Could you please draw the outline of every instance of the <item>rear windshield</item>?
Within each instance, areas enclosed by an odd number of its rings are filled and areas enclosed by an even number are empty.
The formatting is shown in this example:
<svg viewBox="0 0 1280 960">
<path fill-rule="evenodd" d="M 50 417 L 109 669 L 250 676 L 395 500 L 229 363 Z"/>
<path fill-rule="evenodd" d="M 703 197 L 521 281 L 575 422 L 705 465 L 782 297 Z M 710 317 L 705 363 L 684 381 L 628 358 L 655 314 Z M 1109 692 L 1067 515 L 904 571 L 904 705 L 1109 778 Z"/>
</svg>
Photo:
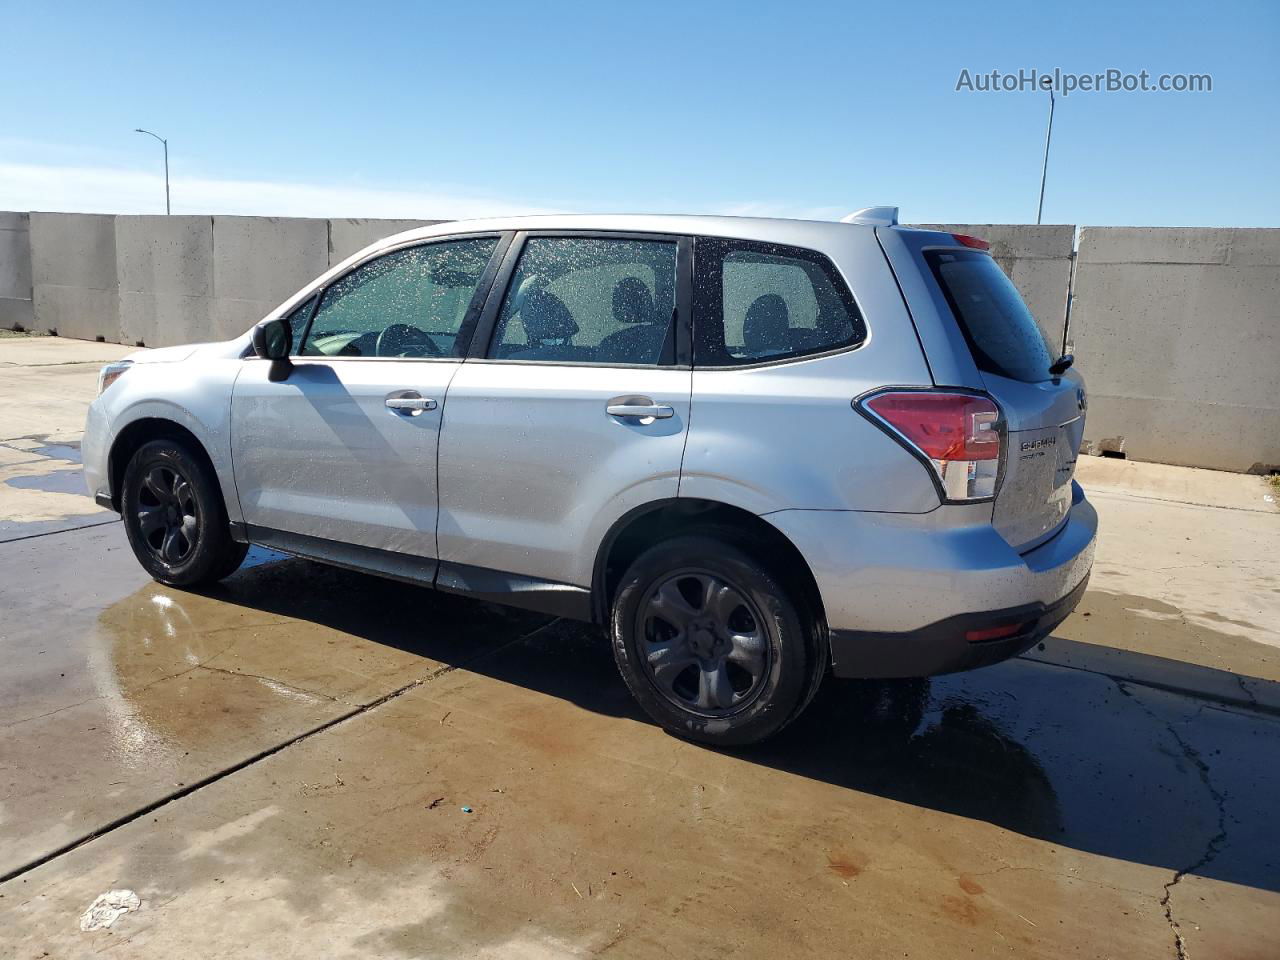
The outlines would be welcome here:
<svg viewBox="0 0 1280 960">
<path fill-rule="evenodd" d="M 1034 319 L 1014 285 L 989 255 L 976 251 L 927 251 L 925 255 L 967 341 L 979 370 L 1030 383 L 1050 379 L 1048 369 L 1055 359 Z"/>
</svg>

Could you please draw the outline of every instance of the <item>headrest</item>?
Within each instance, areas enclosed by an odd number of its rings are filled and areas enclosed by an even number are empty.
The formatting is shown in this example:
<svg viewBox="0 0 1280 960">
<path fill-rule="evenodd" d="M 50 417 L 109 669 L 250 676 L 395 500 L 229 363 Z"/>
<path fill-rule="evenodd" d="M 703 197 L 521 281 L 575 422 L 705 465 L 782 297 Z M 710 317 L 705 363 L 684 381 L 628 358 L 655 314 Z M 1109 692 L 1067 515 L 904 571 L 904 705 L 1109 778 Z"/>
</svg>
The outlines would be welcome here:
<svg viewBox="0 0 1280 960">
<path fill-rule="evenodd" d="M 647 286 L 637 277 L 624 277 L 614 285 L 612 297 L 614 318 L 621 324 L 651 323 L 655 322 L 653 301 Z"/>
<path fill-rule="evenodd" d="M 766 294 L 759 297 L 752 303 L 745 316 L 743 330 L 744 347 L 751 352 L 777 351 L 787 349 L 789 345 L 789 314 L 785 301 L 778 294 Z"/>
<path fill-rule="evenodd" d="M 566 305 L 557 296 L 537 289 L 526 296 L 519 311 L 529 345 L 537 344 L 553 340 L 565 340 L 578 333 L 579 328 Z"/>
</svg>

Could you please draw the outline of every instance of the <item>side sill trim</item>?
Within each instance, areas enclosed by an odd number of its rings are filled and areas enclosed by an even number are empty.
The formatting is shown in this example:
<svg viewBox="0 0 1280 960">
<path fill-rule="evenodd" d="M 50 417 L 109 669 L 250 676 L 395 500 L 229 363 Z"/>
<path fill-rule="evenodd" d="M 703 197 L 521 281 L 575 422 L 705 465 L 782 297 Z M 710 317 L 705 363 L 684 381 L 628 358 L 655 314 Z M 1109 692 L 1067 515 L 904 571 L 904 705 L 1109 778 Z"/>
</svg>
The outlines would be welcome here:
<svg viewBox="0 0 1280 960">
<path fill-rule="evenodd" d="M 108 494 L 99 492 L 94 495 L 95 503 L 102 508 L 116 512 L 120 512 L 113 501 L 113 498 Z"/>
<path fill-rule="evenodd" d="M 441 562 L 437 573 L 435 587 L 444 592 L 459 594 L 575 620 L 588 621 L 592 620 L 591 591 L 583 587 L 480 567 L 450 562 Z"/>
<path fill-rule="evenodd" d="M 276 529 L 247 524 L 242 527 L 246 541 L 293 555 L 357 571 L 370 573 L 406 582 L 431 585 L 438 565 L 436 560 L 359 545 L 350 544 Z"/>
<path fill-rule="evenodd" d="M 300 557 L 349 569 L 436 588 L 441 591 L 574 620 L 591 621 L 591 591 L 584 587 L 474 566 L 421 557 L 242 523 L 232 523 L 232 537 L 240 542 L 256 544 Z"/>
</svg>

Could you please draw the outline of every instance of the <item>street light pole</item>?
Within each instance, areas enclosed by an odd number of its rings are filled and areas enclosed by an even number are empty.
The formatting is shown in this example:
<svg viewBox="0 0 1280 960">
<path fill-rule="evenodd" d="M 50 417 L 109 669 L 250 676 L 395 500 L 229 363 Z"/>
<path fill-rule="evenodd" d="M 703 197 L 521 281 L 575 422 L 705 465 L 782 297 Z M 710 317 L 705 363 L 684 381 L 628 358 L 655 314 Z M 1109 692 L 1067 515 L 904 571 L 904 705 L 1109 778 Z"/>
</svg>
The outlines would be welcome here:
<svg viewBox="0 0 1280 960">
<path fill-rule="evenodd" d="M 1037 214 L 1037 225 L 1041 223 L 1048 163 L 1051 139 L 1054 110 L 1054 95 L 1051 85 L 1048 88 L 1050 103 L 1048 122 L 1044 152 L 1038 209 Z"/>
<path fill-rule="evenodd" d="M 161 142 L 164 152 L 165 184 L 166 206 L 166 215 L 170 214 L 169 166 L 168 159 L 167 140 L 150 131 L 139 128 L 135 128 L 135 132 L 146 134 L 151 136 Z"/>
</svg>

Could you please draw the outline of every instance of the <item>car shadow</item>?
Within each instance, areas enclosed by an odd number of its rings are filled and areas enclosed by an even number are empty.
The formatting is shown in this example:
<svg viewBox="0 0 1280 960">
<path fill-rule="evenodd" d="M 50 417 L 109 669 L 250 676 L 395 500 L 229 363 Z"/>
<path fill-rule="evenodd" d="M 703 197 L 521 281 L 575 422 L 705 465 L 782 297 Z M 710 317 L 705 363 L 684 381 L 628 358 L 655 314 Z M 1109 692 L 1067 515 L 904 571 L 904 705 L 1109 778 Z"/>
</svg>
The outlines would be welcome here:
<svg viewBox="0 0 1280 960">
<path fill-rule="evenodd" d="M 1275 718 L 1156 688 L 1143 682 L 1144 670 L 1157 679 L 1168 675 L 1168 664 L 1157 657 L 1123 652 L 1109 661 L 1123 677 L 1024 659 L 930 680 L 882 682 L 828 680 L 806 712 L 778 736 L 757 746 L 722 753 L 850 790 L 984 822 L 1064 847 L 1176 871 L 1280 892 L 1280 858 L 1270 827 L 1280 800 L 1280 772 L 1270 760 L 1280 749 L 1280 723 Z M 595 627 L 507 609 L 432 592 L 424 588 L 294 559 L 270 560 L 260 560 L 206 593 L 212 598 L 314 623 L 564 700 L 596 713 L 647 723 L 616 672 L 609 647 Z M 489 622 L 500 637 L 460 643 L 455 629 L 424 629 L 424 623 L 463 624 Z M 1254 688 L 1274 697 L 1273 683 L 1250 677 Z M 1235 675 L 1204 680 L 1214 690 Z"/>
</svg>

